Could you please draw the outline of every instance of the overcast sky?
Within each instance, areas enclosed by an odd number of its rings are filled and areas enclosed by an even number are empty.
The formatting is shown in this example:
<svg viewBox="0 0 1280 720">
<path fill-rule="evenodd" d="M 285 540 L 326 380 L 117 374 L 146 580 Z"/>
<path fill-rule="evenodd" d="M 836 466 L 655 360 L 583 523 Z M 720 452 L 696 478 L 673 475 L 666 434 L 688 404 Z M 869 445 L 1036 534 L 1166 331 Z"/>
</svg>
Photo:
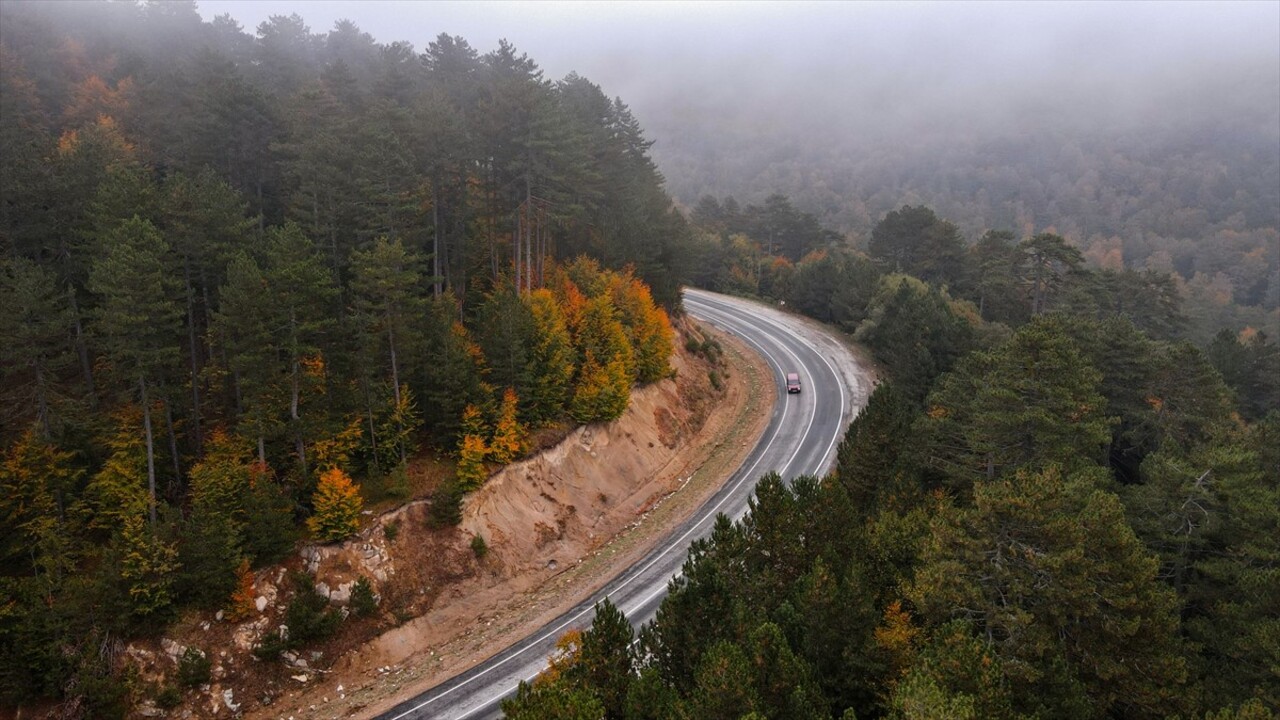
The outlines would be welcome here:
<svg viewBox="0 0 1280 720">
<path fill-rule="evenodd" d="M 1242 103 L 1269 117 L 1280 117 L 1280 2 L 994 2 L 990 3 L 716 2 L 356 2 L 309 0 L 198 0 L 205 19 L 228 12 L 250 33 L 269 15 L 299 13 L 315 33 L 326 33 L 338 19 L 349 18 L 380 42 L 409 41 L 420 51 L 440 32 L 463 36 L 483 54 L 504 37 L 536 61 L 551 80 L 576 71 L 632 105 L 645 128 L 657 128 L 719 108 L 730 113 L 746 110 L 784 124 L 830 121 L 899 123 L 939 114 L 980 122 L 1027 113 L 1068 112 L 1105 114 L 1113 120 L 1152 109 L 1233 112 Z"/>
</svg>

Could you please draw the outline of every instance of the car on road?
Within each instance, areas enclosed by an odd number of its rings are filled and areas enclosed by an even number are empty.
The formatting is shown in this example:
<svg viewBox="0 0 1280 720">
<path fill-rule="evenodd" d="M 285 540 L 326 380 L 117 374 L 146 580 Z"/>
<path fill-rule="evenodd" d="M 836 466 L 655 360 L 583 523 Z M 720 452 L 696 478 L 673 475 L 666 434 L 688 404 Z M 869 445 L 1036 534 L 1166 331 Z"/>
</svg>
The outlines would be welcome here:
<svg viewBox="0 0 1280 720">
<path fill-rule="evenodd" d="M 797 373 L 787 373 L 786 380 L 787 391 L 789 394 L 801 392 L 801 382 Z"/>
</svg>

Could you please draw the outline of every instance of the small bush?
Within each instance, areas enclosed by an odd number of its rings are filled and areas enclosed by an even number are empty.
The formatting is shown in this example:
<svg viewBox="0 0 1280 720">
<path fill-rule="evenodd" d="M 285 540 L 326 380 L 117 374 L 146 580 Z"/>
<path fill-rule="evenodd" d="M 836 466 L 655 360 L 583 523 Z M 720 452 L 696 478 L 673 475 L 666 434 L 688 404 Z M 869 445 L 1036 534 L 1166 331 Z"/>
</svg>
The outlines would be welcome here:
<svg viewBox="0 0 1280 720">
<path fill-rule="evenodd" d="M 194 688 L 209 682 L 211 677 L 211 661 L 205 653 L 193 647 L 188 647 L 178 661 L 177 679 L 180 685 L 185 688 Z"/>
<path fill-rule="evenodd" d="M 271 633 L 263 638 L 260 643 L 253 648 L 252 652 L 258 659 L 266 661 L 278 659 L 282 652 L 287 648 L 287 644 L 285 640 L 275 633 Z"/>
<path fill-rule="evenodd" d="M 488 547 L 486 542 L 482 536 L 478 534 L 471 539 L 470 546 L 474 554 L 477 559 L 482 559 L 488 554 Z"/>
<path fill-rule="evenodd" d="M 377 601 L 370 582 L 367 578 L 361 576 L 355 583 L 352 589 L 350 601 L 351 610 L 357 617 L 363 617 L 373 614 L 377 607 Z"/>
<path fill-rule="evenodd" d="M 156 705 L 163 709 L 171 709 L 176 707 L 181 703 L 182 697 L 182 691 L 175 685 L 169 684 L 161 687 L 156 691 L 155 698 Z"/>
<path fill-rule="evenodd" d="M 400 499 L 407 498 L 410 493 L 410 480 L 408 470 L 406 464 L 400 463 L 388 473 L 384 479 L 384 491 L 387 496 Z"/>
<path fill-rule="evenodd" d="M 384 536 L 388 542 L 394 542 L 399 532 L 399 526 L 398 522 L 389 522 L 384 527 Z"/>
<path fill-rule="evenodd" d="M 296 649 L 316 640 L 321 640 L 330 636 L 341 622 L 342 616 L 336 611 L 330 608 L 328 599 L 316 592 L 313 579 L 309 574 L 300 572 L 293 575 L 292 580 L 295 590 L 295 596 L 286 608 L 285 623 L 288 629 L 287 637 L 282 640 L 266 640 L 254 652 L 261 657 L 271 657 L 286 649 Z"/>
<path fill-rule="evenodd" d="M 428 527 L 435 529 L 457 525 L 461 520 L 461 505 L 463 493 L 457 484 L 452 482 L 446 482 L 440 486 L 432 496 L 432 502 L 428 519 Z"/>
<path fill-rule="evenodd" d="M 717 371 L 713 370 L 709 372 L 709 382 L 716 391 L 721 391 L 723 388 L 723 382 L 720 375 Z"/>
</svg>

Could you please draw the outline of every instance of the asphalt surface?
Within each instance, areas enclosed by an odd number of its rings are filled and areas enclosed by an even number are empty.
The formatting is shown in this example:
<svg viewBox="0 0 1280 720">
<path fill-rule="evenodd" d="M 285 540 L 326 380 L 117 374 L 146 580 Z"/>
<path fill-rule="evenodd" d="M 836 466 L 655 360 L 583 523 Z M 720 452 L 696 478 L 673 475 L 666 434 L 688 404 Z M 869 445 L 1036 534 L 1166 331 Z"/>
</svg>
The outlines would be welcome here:
<svg viewBox="0 0 1280 720">
<path fill-rule="evenodd" d="M 668 581 L 679 573 L 693 540 L 709 535 L 719 513 L 736 520 L 744 515 L 756 481 L 767 472 L 778 471 L 786 480 L 803 474 L 824 474 L 835 462 L 836 448 L 855 411 L 855 399 L 864 399 L 868 390 L 851 386 L 865 382 L 848 371 L 857 365 L 843 348 L 807 323 L 751 301 L 689 289 L 684 294 L 684 307 L 692 317 L 739 337 L 763 357 L 775 375 L 773 386 L 760 389 L 778 394 L 774 410 L 762 437 L 743 464 L 693 516 L 676 528 L 645 557 L 588 598 L 532 634 L 480 664 L 393 708 L 378 720 L 478 720 L 501 717 L 500 700 L 512 694 L 521 680 L 530 680 L 544 669 L 557 639 L 568 629 L 589 627 L 595 603 L 607 596 L 637 628 L 653 618 L 665 594 Z M 785 393 L 785 374 L 798 372 L 803 387 L 799 395 Z"/>
</svg>

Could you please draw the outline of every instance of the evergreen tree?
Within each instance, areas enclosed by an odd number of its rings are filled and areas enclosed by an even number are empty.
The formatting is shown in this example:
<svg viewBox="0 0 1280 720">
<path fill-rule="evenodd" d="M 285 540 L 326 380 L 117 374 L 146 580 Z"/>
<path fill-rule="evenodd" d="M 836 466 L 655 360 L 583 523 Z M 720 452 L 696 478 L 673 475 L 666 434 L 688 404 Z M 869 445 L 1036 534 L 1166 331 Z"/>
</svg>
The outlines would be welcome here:
<svg viewBox="0 0 1280 720">
<path fill-rule="evenodd" d="M 23 258 L 17 258 L 0 265 L 0 307 L 7 309 L 0 317 L 0 377 L 3 381 L 5 405 L 3 409 L 4 417 L 14 419 L 33 418 L 44 437 L 50 437 L 57 410 L 66 398 L 61 387 L 62 374 L 75 361 L 71 339 L 74 320 L 64 292 L 58 290 L 54 276 L 43 268 Z"/>
<path fill-rule="evenodd" d="M 975 486 L 973 510 L 953 509 L 938 516 L 908 596 L 929 622 L 940 625 L 954 618 L 967 619 L 998 655 L 1014 692 L 1015 710 L 1057 717 L 1073 711 L 1100 718 L 1119 712 L 1154 716 L 1176 711 L 1185 695 L 1186 666 L 1177 632 L 1177 598 L 1156 580 L 1158 562 L 1145 551 L 1125 521 L 1119 499 L 1101 487 L 1106 480 L 1097 469 L 1065 474 L 1053 467 L 1040 473 L 1027 472 Z"/>
<path fill-rule="evenodd" d="M 369 356 L 385 353 L 383 366 L 389 369 L 394 408 L 402 406 L 402 364 L 414 362 L 421 343 L 421 335 L 416 322 L 424 310 L 421 291 L 420 259 L 398 240 L 390 242 L 380 237 L 368 251 L 352 255 L 353 275 L 351 284 L 358 321 L 364 326 L 366 342 L 380 351 L 367 350 Z M 400 462 L 406 462 L 408 448 L 406 442 L 396 442 Z M 398 425 L 396 435 L 403 436 L 407 434 L 405 427 Z M 411 377 L 412 364 L 403 376 Z"/>
<path fill-rule="evenodd" d="M 169 248 L 151 223 L 136 217 L 121 225 L 108 239 L 108 252 L 94 265 L 89 283 L 91 289 L 99 298 L 96 328 L 122 382 L 135 388 L 142 412 L 147 456 L 147 471 L 151 523 L 156 523 L 156 473 L 152 414 L 155 388 L 161 376 L 178 357 L 177 331 L 181 310 L 173 298 L 176 294 L 173 279 L 162 262 Z"/>
<path fill-rule="evenodd" d="M 977 352 L 963 359 L 928 398 L 923 429 L 928 439 L 926 463 L 963 489 L 976 480 L 996 478 L 1022 468 L 1043 468 L 1055 464 L 1070 468 L 1102 463 L 1110 438 L 1105 399 L 1097 392 L 1101 375 L 1084 361 L 1058 321 L 1048 319 L 1027 325 L 1006 342 L 987 353 Z"/>
<path fill-rule="evenodd" d="M 634 660 L 632 650 L 634 631 L 622 612 L 606 598 L 596 604 L 591 627 L 583 634 L 580 652 L 565 679 L 591 691 L 603 707 L 603 717 L 621 719 L 625 717 L 624 707 L 633 675 Z"/>
<path fill-rule="evenodd" d="M 958 230 L 953 224 L 937 217 L 933 211 L 923 206 L 905 206 L 888 214 L 873 228 L 868 248 L 869 254 L 885 271 L 913 275 L 927 282 L 957 287 L 963 284 L 967 278 L 964 246 Z"/>
</svg>

